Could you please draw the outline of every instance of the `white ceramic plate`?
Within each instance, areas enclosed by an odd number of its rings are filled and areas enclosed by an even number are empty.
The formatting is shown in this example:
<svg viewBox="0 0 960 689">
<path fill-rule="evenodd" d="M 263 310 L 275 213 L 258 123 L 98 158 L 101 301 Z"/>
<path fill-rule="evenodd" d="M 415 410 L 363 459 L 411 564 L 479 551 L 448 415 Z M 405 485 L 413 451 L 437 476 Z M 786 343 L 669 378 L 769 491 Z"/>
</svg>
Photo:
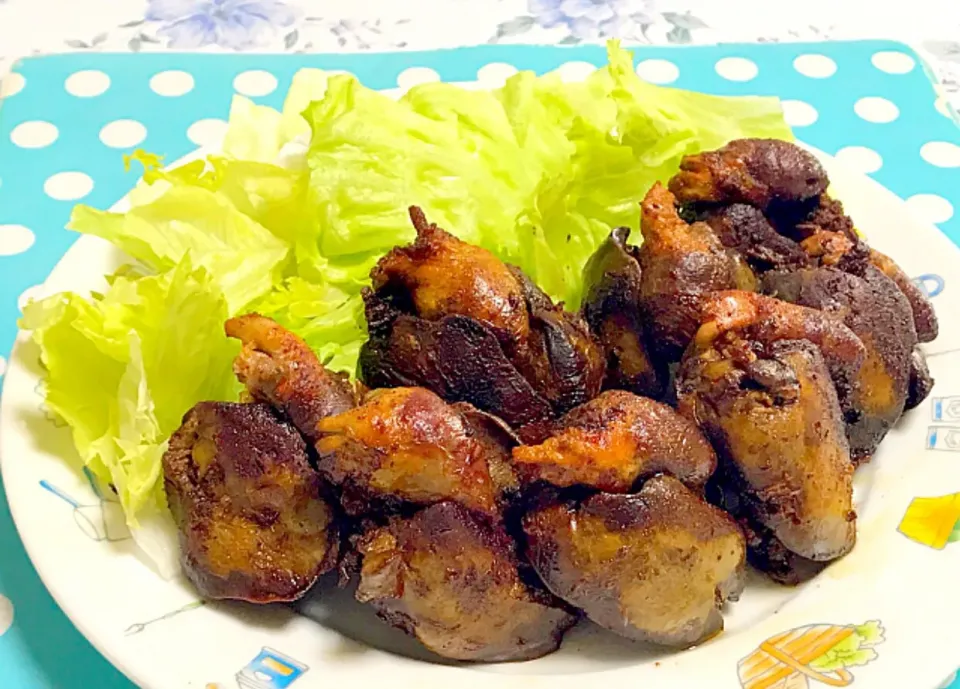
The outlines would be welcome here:
<svg viewBox="0 0 960 689">
<path fill-rule="evenodd" d="M 868 178 L 848 171 L 827 155 L 819 154 L 849 212 L 876 248 L 890 254 L 931 292 L 941 325 L 940 338 L 926 348 L 937 384 L 930 399 L 906 416 L 884 442 L 873 461 L 858 472 L 856 488 L 860 535 L 855 550 L 805 586 L 788 590 L 754 576 L 740 601 L 725 610 L 726 632 L 700 647 L 679 653 L 644 647 L 584 624 L 568 634 L 559 653 L 528 663 L 458 667 L 433 661 L 410 639 L 384 625 L 347 593 L 326 587 L 296 609 L 201 603 L 186 581 L 164 581 L 140 560 L 115 503 L 99 497 L 69 462 L 75 455 L 67 430 L 54 423 L 44 411 L 37 348 L 21 333 L 6 374 L 0 423 L 0 458 L 11 511 L 33 563 L 56 600 L 89 640 L 137 684 L 152 689 L 194 687 L 265 689 L 390 685 L 391 689 L 486 688 L 494 682 L 505 689 L 580 689 L 584 686 L 779 689 L 851 685 L 874 689 L 933 689 L 960 664 L 960 641 L 955 632 L 960 606 L 955 590 L 960 564 L 960 544 L 947 543 L 960 515 L 960 298 L 955 295 L 960 285 L 960 252 L 934 228 L 912 218 L 902 200 Z M 103 285 L 103 274 L 118 265 L 114 249 L 99 239 L 83 237 L 62 259 L 41 291 L 84 290 Z M 808 667 L 810 650 L 831 633 L 840 638 L 867 621 L 879 621 L 884 636 L 855 662 L 821 674 Z"/>
</svg>

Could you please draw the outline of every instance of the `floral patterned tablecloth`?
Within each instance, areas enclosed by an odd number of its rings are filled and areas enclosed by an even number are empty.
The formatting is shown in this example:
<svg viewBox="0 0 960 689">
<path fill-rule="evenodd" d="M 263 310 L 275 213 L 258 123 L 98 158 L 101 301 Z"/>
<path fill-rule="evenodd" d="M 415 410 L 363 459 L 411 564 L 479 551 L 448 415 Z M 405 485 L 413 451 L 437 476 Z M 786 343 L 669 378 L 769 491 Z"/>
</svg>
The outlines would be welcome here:
<svg viewBox="0 0 960 689">
<path fill-rule="evenodd" d="M 863 0 L 804 0 L 800 2 L 765 0 L 439 0 L 412 2 L 397 0 L 115 0 L 0 0 L 0 83 L 15 59 L 31 55 L 75 51 L 226 51 L 301 52 L 374 51 L 439 48 L 492 43 L 536 43 L 565 44 L 594 43 L 616 36 L 627 43 L 668 44 L 801 41 L 864 38 L 893 38 L 911 43 L 926 59 L 940 86 L 942 96 L 960 112 L 960 0 L 921 0 L 889 5 Z M 28 667 L 29 685 L 10 688 L 3 682 L 4 668 L 0 666 L 0 685 L 5 689 L 95 686 L 99 689 L 130 687 L 129 683 L 91 648 L 60 613 L 36 577 L 16 536 L 0 485 L 0 638 L 19 649 L 15 656 Z M 5 363 L 0 357 L 0 377 Z"/>
<path fill-rule="evenodd" d="M 414 2 L 389 0 L 139 0 L 0 0 L 0 75 L 12 59 L 28 55 L 76 50 L 123 51 L 203 50 L 313 52 L 412 49 L 425 49 L 502 42 L 578 44 L 618 37 L 630 42 L 664 44 L 801 41 L 864 38 L 893 38 L 909 42 L 926 56 L 955 103 L 960 96 L 960 3 L 955 0 L 912 0 L 908 5 L 856 0 L 806 0 L 802 2 L 761 0 L 445 0 Z"/>
</svg>

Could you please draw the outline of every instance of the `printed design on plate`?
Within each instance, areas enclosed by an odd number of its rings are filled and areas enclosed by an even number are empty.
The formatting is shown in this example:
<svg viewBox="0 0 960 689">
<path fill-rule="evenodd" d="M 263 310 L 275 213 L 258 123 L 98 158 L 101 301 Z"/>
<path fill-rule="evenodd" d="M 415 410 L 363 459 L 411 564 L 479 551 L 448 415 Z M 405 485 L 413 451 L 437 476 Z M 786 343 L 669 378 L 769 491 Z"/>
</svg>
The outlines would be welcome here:
<svg viewBox="0 0 960 689">
<path fill-rule="evenodd" d="M 960 540 L 960 492 L 938 497 L 918 497 L 913 499 L 907 509 L 898 527 L 898 531 L 911 540 L 937 550 L 942 550 L 949 544 Z"/>
<path fill-rule="evenodd" d="M 742 689 L 812 689 L 819 686 L 844 687 L 851 685 L 856 680 L 850 669 L 868 664 L 878 657 L 875 647 L 884 641 L 884 630 L 879 621 L 873 620 L 860 625 L 816 624 L 793 629 L 770 638 L 738 663 L 738 674 Z"/>
<path fill-rule="evenodd" d="M 93 541 L 120 542 L 131 539 L 131 535 L 126 523 L 122 508 L 116 495 L 109 490 L 103 491 L 96 478 L 88 468 L 84 467 L 83 472 L 95 497 L 95 502 L 81 502 L 46 480 L 40 480 L 40 486 L 72 507 L 74 520 L 81 532 Z"/>
<path fill-rule="evenodd" d="M 930 397 L 931 409 L 931 419 L 934 423 L 927 428 L 925 447 L 929 450 L 952 452 L 960 452 L 960 395 Z"/>
<path fill-rule="evenodd" d="M 929 273 L 913 278 L 913 283 L 929 298 L 933 298 L 942 293 L 945 287 L 945 279 L 941 276 L 933 273 Z"/>
<path fill-rule="evenodd" d="M 197 600 L 160 616 L 143 622 L 135 623 L 128 627 L 123 634 L 126 636 L 132 636 L 140 633 L 144 631 L 149 627 L 161 622 L 168 620 L 190 611 L 203 607 L 207 602 L 203 600 Z"/>
<path fill-rule="evenodd" d="M 236 674 L 236 680 L 239 689 L 285 689 L 293 684 L 305 673 L 309 670 L 308 666 L 274 649 L 267 647 L 263 647 L 258 655 Z M 204 689 L 226 689 L 223 685 L 216 683 L 207 683 Z"/>
</svg>

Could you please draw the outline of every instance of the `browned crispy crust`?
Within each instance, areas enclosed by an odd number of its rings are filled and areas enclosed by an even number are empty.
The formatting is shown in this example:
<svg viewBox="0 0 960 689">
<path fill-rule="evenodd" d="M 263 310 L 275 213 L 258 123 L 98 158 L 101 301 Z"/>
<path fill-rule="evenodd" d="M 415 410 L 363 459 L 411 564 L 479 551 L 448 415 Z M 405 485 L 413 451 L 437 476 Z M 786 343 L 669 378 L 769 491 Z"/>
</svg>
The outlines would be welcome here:
<svg viewBox="0 0 960 689">
<path fill-rule="evenodd" d="M 925 356 L 918 346 L 911 354 L 911 361 L 909 391 L 905 408 L 910 409 L 916 408 L 931 392 L 935 382 L 930 373 Z"/>
<path fill-rule="evenodd" d="M 771 139 L 742 139 L 733 141 L 720 149 L 687 156 L 681 161 L 680 170 L 669 182 L 669 188 L 681 203 L 745 203 L 763 210 L 776 203 L 804 201 L 823 193 L 828 185 L 827 175 L 817 159 L 811 154 L 789 142 Z"/>
<path fill-rule="evenodd" d="M 509 447 L 502 446 L 489 428 L 473 425 L 459 411 L 428 390 L 421 388 L 394 388 L 374 391 L 356 408 L 320 421 L 316 445 L 319 472 L 341 490 L 344 509 L 351 515 L 375 514 L 403 503 L 427 505 L 450 500 L 487 515 L 497 515 L 502 492 L 516 485 L 509 477 Z"/>
<path fill-rule="evenodd" d="M 604 368 L 602 352 L 583 319 L 558 307 L 520 271 L 499 261 L 493 254 L 464 243 L 435 226 L 428 224 L 415 206 L 410 212 L 418 231 L 418 239 L 412 246 L 395 248 L 373 271 L 374 288 L 363 291 L 370 340 L 360 349 L 359 374 L 368 386 L 424 386 L 451 402 L 464 401 L 496 415 L 516 428 L 548 419 L 592 397 L 600 389 Z"/>
<path fill-rule="evenodd" d="M 638 480 L 664 471 L 700 491 L 716 467 L 716 455 L 696 425 L 664 404 L 624 391 L 611 390 L 576 408 L 556 422 L 549 437 L 539 444 L 517 446 L 513 451 L 513 459 L 517 473 L 527 483 L 543 481 L 559 487 L 586 486 L 612 493 L 631 492 Z"/>
<path fill-rule="evenodd" d="M 894 281 L 904 294 L 910 303 L 914 317 L 914 322 L 918 338 L 921 343 L 926 343 L 935 340 L 939 331 L 937 318 L 931 303 L 915 283 L 910 279 L 893 259 L 875 250 L 870 250 L 870 262 Z"/>
<path fill-rule="evenodd" d="M 701 325 L 692 344 L 696 348 L 703 348 L 725 333 L 736 333 L 745 340 L 768 344 L 783 340 L 808 340 L 819 349 L 826 363 L 842 405 L 848 406 L 853 396 L 859 368 L 867 355 L 862 342 L 839 318 L 807 307 L 790 304 L 768 296 L 738 291 L 714 292 L 701 301 Z"/>
<path fill-rule="evenodd" d="M 305 443 L 295 429 L 275 417 L 269 405 L 201 402 L 186 414 L 183 424 L 173 435 L 163 459 L 164 484 L 171 511 L 180 531 L 181 561 L 185 573 L 205 598 L 234 599 L 257 603 L 292 601 L 301 597 L 323 573 L 332 568 L 336 560 L 338 537 L 332 507 L 320 497 L 320 480 L 308 463 Z"/>
<path fill-rule="evenodd" d="M 427 220 L 419 207 L 410 207 L 410 216 L 418 235 L 413 244 L 395 247 L 377 263 L 371 273 L 373 290 L 397 298 L 409 306 L 409 311 L 426 320 L 435 321 L 450 315 L 467 316 L 490 328 L 509 354 L 526 341 L 530 327 L 523 287 L 509 268 L 488 250 L 462 241 Z"/>
<path fill-rule="evenodd" d="M 583 267 L 584 295 L 582 312 L 589 326 L 600 342 L 606 357 L 606 371 L 603 387 L 607 389 L 622 389 L 653 398 L 659 398 L 663 395 L 667 374 L 662 365 L 656 364 L 651 356 L 641 313 L 641 273 L 637 247 L 628 245 L 629 227 L 615 228 Z"/>
<path fill-rule="evenodd" d="M 869 247 L 866 241 L 857 234 L 852 220 L 845 212 L 841 202 L 824 193 L 808 202 L 801 204 L 790 204 L 771 210 L 771 219 L 779 232 L 797 240 L 817 265 L 834 266 L 860 276 L 871 265 L 880 270 L 896 284 L 910 304 L 913 315 L 915 331 L 920 342 L 931 342 L 938 336 L 938 321 L 931 303 L 923 293 L 892 258 Z"/>
<path fill-rule="evenodd" d="M 853 548 L 856 532 L 852 496 L 853 469 L 839 402 L 821 353 L 809 340 L 747 340 L 740 333 L 727 332 L 690 351 L 681 364 L 678 380 L 680 410 L 698 421 L 716 447 L 721 462 L 714 479 L 729 499 L 722 506 L 734 515 L 771 532 L 789 550 L 807 559 L 826 561 L 840 557 Z"/>
<path fill-rule="evenodd" d="M 789 270 L 807 266 L 811 259 L 796 241 L 777 232 L 762 212 L 752 206 L 744 204 L 732 204 L 707 209 L 699 218 L 710 226 L 724 246 L 735 251 L 744 258 L 756 273 L 761 274 L 771 270 Z"/>
<path fill-rule="evenodd" d="M 441 503 L 424 509 L 409 518 L 395 518 L 388 526 L 368 532 L 358 546 L 363 559 L 360 585 L 355 596 L 362 602 L 370 603 L 384 620 L 412 635 L 432 651 L 444 657 L 464 661 L 495 662 L 529 660 L 556 651 L 564 633 L 577 619 L 545 592 L 532 588 L 522 580 L 512 540 L 500 527 L 486 523 L 456 503 Z"/>
<path fill-rule="evenodd" d="M 902 293 L 890 279 L 871 266 L 866 266 L 860 277 L 831 267 L 798 270 L 791 273 L 770 273 L 764 279 L 765 291 L 785 301 L 818 309 L 839 317 L 862 341 L 867 351 L 863 364 L 855 373 L 857 382 L 846 413 L 847 433 L 853 459 L 858 463 L 869 460 L 886 433 L 902 415 L 909 392 L 912 353 L 917 341 L 910 305 Z"/>
<path fill-rule="evenodd" d="M 357 393 L 346 375 L 327 370 L 304 341 L 269 318 L 256 314 L 249 314 L 227 320 L 225 327 L 227 336 L 241 340 L 243 347 L 234 364 L 235 373 L 255 400 L 269 403 L 286 416 L 309 441 L 315 441 L 317 423 L 325 417 L 340 413 L 356 405 Z"/>
<path fill-rule="evenodd" d="M 559 597 L 584 610 L 588 617 L 602 626 L 628 638 L 681 647 L 693 645 L 720 632 L 724 626 L 720 610 L 725 600 L 737 598 L 743 587 L 744 539 L 734 520 L 720 510 L 709 505 L 671 476 L 658 476 L 647 481 L 637 495 L 595 494 L 580 505 L 560 504 L 543 507 L 525 516 L 524 524 L 530 560 L 549 588 Z"/>
<path fill-rule="evenodd" d="M 752 291 L 757 287 L 755 277 L 746 262 L 724 246 L 707 223 L 697 222 L 689 225 L 679 216 L 674 195 L 657 182 L 642 201 L 641 228 L 644 240 L 639 250 L 641 274 L 641 302 L 655 355 L 662 361 L 677 361 L 698 327 L 701 296 L 717 290 L 742 289 Z"/>
<path fill-rule="evenodd" d="M 361 348 L 358 367 L 360 377 L 372 388 L 407 386 L 424 386 L 450 402 L 465 401 L 481 409 L 495 414 L 515 428 L 551 418 L 554 412 L 548 401 L 540 395 L 508 359 L 494 334 L 477 321 L 463 316 L 451 316 L 432 322 L 398 312 L 383 302 L 377 294 L 367 290 L 364 294 L 371 337 Z M 388 312 L 389 323 L 376 319 Z"/>
<path fill-rule="evenodd" d="M 605 369 L 602 349 L 591 333 L 586 322 L 580 315 L 565 311 L 561 306 L 554 305 L 548 296 L 517 268 L 509 267 L 522 286 L 531 322 L 530 336 L 524 346 L 519 349 L 514 357 L 514 362 L 541 397 L 547 400 L 556 414 L 561 414 L 594 397 L 600 391 Z"/>
</svg>

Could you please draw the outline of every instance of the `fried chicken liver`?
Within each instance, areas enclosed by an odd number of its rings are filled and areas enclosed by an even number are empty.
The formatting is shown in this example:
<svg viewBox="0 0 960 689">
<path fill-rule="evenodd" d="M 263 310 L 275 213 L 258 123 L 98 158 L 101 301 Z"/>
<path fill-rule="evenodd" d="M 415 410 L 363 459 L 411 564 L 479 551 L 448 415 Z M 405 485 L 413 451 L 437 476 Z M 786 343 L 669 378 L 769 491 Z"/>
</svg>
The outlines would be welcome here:
<svg viewBox="0 0 960 689">
<path fill-rule="evenodd" d="M 292 601 L 301 597 L 336 561 L 338 539 L 333 507 L 322 498 L 319 478 L 308 462 L 305 442 L 293 427 L 277 418 L 269 405 L 201 402 L 187 413 L 181 427 L 173 434 L 163 458 L 164 485 L 170 508 L 180 532 L 181 560 L 185 574 L 205 598 L 234 599 L 257 603 Z"/>
<path fill-rule="evenodd" d="M 458 660 L 493 662 L 528 660 L 556 651 L 564 632 L 575 623 L 576 617 L 546 593 L 525 583 L 513 541 L 500 526 L 484 521 L 458 503 L 446 502 L 430 506 L 409 517 L 395 517 L 387 526 L 367 532 L 359 546 L 363 561 L 357 600 L 373 605 L 382 619 L 416 637 L 427 648 L 444 657 Z"/>
<path fill-rule="evenodd" d="M 844 378 L 862 362 L 863 348 L 858 339 L 839 321 L 814 310 L 747 293 L 716 294 L 705 306 L 703 323 L 689 352 L 681 363 L 678 380 L 680 410 L 701 425 L 719 453 L 720 466 L 708 489 L 720 497 L 722 506 L 754 531 L 767 531 L 792 553 L 809 560 L 828 561 L 846 554 L 854 545 L 856 533 L 852 496 L 853 465 L 834 381 L 841 372 Z M 764 553 L 751 552 L 751 561 L 761 567 L 765 561 Z"/>
<path fill-rule="evenodd" d="M 686 648 L 720 632 L 724 626 L 720 610 L 725 600 L 735 600 L 743 588 L 744 540 L 737 525 L 728 515 L 702 501 L 679 481 L 666 475 L 649 479 L 636 495 L 596 494 L 580 504 L 556 504 L 537 509 L 526 516 L 523 523 L 528 542 L 528 554 L 533 565 L 553 593 L 583 610 L 592 621 L 627 638 Z"/>
</svg>

